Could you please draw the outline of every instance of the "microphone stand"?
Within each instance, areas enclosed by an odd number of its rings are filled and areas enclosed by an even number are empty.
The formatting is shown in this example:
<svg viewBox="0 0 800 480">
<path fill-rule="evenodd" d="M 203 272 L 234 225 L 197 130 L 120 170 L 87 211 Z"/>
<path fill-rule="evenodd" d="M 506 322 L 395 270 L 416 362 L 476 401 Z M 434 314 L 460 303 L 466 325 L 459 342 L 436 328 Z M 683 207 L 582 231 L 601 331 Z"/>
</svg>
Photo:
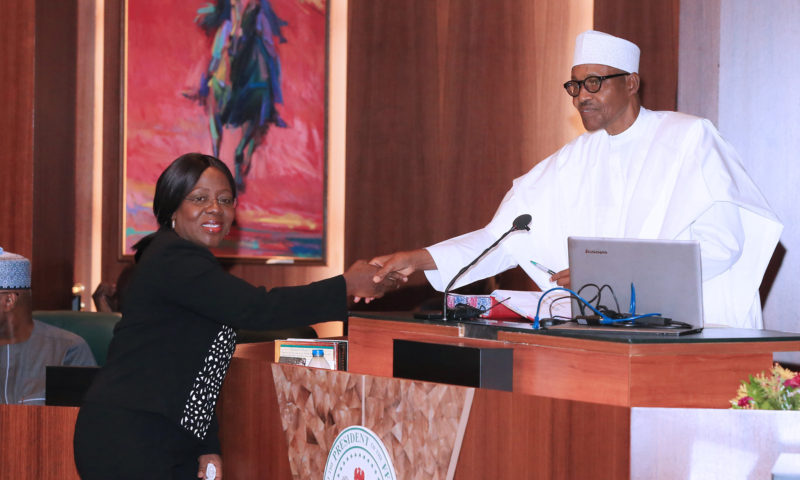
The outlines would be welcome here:
<svg viewBox="0 0 800 480">
<path fill-rule="evenodd" d="M 443 321 L 448 321 L 447 314 L 447 295 L 451 288 L 458 279 L 480 260 L 490 251 L 496 247 L 503 239 L 513 232 L 521 230 L 530 230 L 529 225 L 532 217 L 528 214 L 524 214 L 517 217 L 514 221 L 511 229 L 507 231 L 487 248 L 471 262 L 460 270 L 450 281 L 444 291 L 443 310 L 442 317 Z"/>
</svg>

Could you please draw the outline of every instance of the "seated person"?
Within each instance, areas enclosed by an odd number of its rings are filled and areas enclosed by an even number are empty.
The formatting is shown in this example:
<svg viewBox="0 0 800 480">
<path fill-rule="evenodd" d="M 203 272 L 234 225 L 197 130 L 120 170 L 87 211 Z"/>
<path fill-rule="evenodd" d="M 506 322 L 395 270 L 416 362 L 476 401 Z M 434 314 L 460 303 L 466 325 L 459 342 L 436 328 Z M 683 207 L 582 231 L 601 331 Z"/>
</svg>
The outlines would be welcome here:
<svg viewBox="0 0 800 480">
<path fill-rule="evenodd" d="M 78 335 L 33 319 L 32 313 L 30 262 L 24 257 L 4 251 L 0 247 L 0 404 L 45 405 L 45 380 L 46 366 L 51 365 L 78 366 L 96 366 L 96 362 L 87 343 Z"/>
</svg>

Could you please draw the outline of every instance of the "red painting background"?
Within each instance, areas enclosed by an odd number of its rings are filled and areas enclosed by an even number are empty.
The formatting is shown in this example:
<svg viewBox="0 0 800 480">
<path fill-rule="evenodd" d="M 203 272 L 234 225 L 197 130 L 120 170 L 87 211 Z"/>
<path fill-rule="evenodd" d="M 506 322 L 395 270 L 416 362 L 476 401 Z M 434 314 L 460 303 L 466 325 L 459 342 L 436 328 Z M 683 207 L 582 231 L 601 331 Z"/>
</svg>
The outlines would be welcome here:
<svg viewBox="0 0 800 480">
<path fill-rule="evenodd" d="M 248 258 L 281 257 L 321 259 L 323 254 L 325 205 L 325 133 L 326 27 L 325 0 L 270 0 L 275 13 L 289 24 L 280 30 L 288 42 L 277 44 L 281 67 L 281 84 L 284 102 L 276 106 L 289 128 L 271 126 L 265 140 L 254 154 L 245 192 L 240 194 L 235 223 L 230 235 L 216 252 L 220 255 Z M 212 41 L 194 22 L 198 9 L 206 5 L 208 1 L 129 0 L 127 5 L 126 96 L 123 253 L 132 254 L 131 245 L 158 227 L 151 209 L 154 187 L 159 175 L 172 160 L 187 152 L 212 153 L 207 114 L 201 105 L 186 98 L 183 93 L 196 92 L 210 58 Z M 233 170 L 233 152 L 240 138 L 239 129 L 225 128 L 219 157 Z"/>
</svg>

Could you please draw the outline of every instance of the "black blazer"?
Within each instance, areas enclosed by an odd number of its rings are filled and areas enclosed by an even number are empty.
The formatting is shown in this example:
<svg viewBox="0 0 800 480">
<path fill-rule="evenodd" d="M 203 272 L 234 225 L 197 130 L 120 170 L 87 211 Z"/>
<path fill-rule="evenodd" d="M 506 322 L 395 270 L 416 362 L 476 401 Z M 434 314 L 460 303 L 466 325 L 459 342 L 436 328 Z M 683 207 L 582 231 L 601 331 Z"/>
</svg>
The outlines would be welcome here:
<svg viewBox="0 0 800 480">
<path fill-rule="evenodd" d="M 115 328 L 106 364 L 97 375 L 84 400 L 136 410 L 162 414 L 182 427 L 204 444 L 203 453 L 219 453 L 214 408 L 219 389 L 235 345 L 234 327 L 253 330 L 284 328 L 331 320 L 345 320 L 347 315 L 346 285 L 342 275 L 303 286 L 274 288 L 269 292 L 225 272 L 210 250 L 183 239 L 171 230 L 161 230 L 145 249 L 131 276 L 122 305 L 122 318 Z"/>
</svg>

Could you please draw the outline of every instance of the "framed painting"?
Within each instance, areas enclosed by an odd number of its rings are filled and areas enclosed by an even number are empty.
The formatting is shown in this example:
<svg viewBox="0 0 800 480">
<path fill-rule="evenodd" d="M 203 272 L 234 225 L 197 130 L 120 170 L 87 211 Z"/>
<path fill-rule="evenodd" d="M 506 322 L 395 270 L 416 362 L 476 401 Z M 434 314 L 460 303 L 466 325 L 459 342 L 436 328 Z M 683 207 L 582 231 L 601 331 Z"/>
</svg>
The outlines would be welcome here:
<svg viewBox="0 0 800 480">
<path fill-rule="evenodd" d="M 226 163 L 236 178 L 238 197 L 236 219 L 230 233 L 215 252 L 218 256 L 263 262 L 324 261 L 326 226 L 326 108 L 328 18 L 326 0 L 127 0 L 125 14 L 122 156 L 122 255 L 131 255 L 134 243 L 158 228 L 151 208 L 155 184 L 160 173 L 178 156 L 192 151 L 214 155 Z"/>
</svg>

